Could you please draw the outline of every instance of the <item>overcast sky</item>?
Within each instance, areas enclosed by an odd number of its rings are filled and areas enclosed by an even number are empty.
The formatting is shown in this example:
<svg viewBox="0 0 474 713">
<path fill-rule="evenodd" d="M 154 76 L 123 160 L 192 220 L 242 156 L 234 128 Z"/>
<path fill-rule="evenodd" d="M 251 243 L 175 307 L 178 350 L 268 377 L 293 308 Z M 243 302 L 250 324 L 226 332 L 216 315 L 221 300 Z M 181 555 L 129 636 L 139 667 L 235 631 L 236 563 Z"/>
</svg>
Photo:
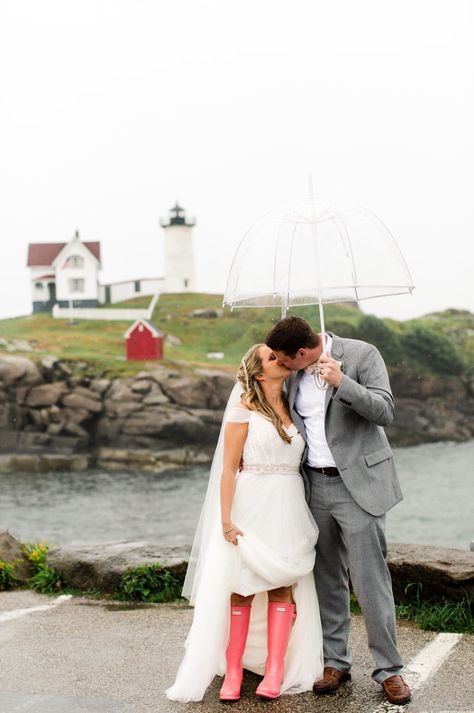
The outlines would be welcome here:
<svg viewBox="0 0 474 713">
<path fill-rule="evenodd" d="M 319 0 L 171 0 L 0 1 L 0 241 L 0 318 L 30 312 L 29 276 L 25 265 L 28 242 L 66 242 L 78 228 L 83 240 L 101 240 L 104 281 L 162 274 L 162 238 L 159 220 L 177 199 L 198 219 L 194 233 L 199 287 L 203 291 L 223 292 L 233 253 L 247 228 L 264 213 L 306 195 L 308 171 L 313 174 L 317 195 L 331 203 L 356 203 L 371 209 L 387 224 L 400 245 L 417 287 L 413 296 L 392 297 L 364 303 L 364 309 L 379 315 L 403 319 L 450 307 L 474 309 L 473 273 L 474 103 L 474 4 L 469 0 L 345 0 L 330 2 Z"/>
</svg>

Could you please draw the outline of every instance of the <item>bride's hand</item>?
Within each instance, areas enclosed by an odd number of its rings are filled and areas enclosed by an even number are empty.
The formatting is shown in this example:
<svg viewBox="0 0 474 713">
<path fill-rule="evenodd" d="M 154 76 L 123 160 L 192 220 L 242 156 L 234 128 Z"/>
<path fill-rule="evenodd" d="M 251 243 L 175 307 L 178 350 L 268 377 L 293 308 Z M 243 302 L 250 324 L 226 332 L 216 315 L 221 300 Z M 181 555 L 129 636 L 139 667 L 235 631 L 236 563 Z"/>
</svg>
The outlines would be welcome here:
<svg viewBox="0 0 474 713">
<path fill-rule="evenodd" d="M 231 528 L 226 528 L 223 531 L 223 535 L 225 540 L 235 545 L 239 545 L 238 544 L 237 536 L 243 536 L 244 534 L 239 528 L 231 524 Z"/>
</svg>

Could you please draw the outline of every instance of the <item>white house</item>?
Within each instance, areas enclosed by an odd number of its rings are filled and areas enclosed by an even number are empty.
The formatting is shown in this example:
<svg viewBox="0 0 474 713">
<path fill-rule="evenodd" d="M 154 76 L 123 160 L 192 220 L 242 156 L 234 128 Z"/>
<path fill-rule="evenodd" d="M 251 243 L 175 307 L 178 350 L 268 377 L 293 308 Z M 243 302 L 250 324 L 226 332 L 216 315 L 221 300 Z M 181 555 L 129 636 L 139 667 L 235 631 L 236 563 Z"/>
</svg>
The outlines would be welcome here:
<svg viewBox="0 0 474 713">
<path fill-rule="evenodd" d="M 99 272 L 101 267 L 99 242 L 81 242 L 77 230 L 72 239 L 67 243 L 38 243 L 29 245 L 27 265 L 30 269 L 33 308 L 33 312 L 50 311 L 56 302 L 62 307 L 72 306 L 77 307 L 96 307 L 99 302 Z"/>
<path fill-rule="evenodd" d="M 164 292 L 164 277 L 158 277 L 156 278 L 141 278 L 132 280 L 128 280 L 105 284 L 99 286 L 99 303 L 113 304 L 134 298 L 143 295 L 152 295 Z"/>
<path fill-rule="evenodd" d="M 32 290 L 33 312 L 50 311 L 56 303 L 61 308 L 73 307 L 77 308 L 96 307 L 100 304 L 112 304 L 131 299 L 140 295 L 155 295 L 159 293 L 190 292 L 196 291 L 192 232 L 192 228 L 196 222 L 194 218 L 187 218 L 184 209 L 176 202 L 166 218 L 161 218 L 160 223 L 164 231 L 164 263 L 165 275 L 161 277 L 149 277 L 104 284 L 99 284 L 99 273 L 101 268 L 100 249 L 100 242 L 81 242 L 78 230 L 68 243 L 33 243 L 29 245 L 27 265 L 30 269 Z"/>
</svg>

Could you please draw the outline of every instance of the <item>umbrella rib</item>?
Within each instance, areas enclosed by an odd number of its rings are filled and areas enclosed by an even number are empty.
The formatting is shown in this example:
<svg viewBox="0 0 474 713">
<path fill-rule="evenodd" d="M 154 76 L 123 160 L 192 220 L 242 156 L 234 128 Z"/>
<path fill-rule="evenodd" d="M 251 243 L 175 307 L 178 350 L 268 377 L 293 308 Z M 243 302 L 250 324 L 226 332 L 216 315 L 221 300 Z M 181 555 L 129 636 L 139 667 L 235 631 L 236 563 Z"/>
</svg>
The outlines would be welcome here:
<svg viewBox="0 0 474 713">
<path fill-rule="evenodd" d="M 274 294 L 276 293 L 277 279 L 277 262 L 278 250 L 280 242 L 281 232 L 281 225 L 278 229 L 277 236 L 277 242 L 275 248 L 274 258 L 273 281 L 273 288 Z"/>
<path fill-rule="evenodd" d="M 291 264 L 292 260 L 294 242 L 296 230 L 296 224 L 295 222 L 293 229 L 291 238 L 289 255 L 287 283 L 286 304 L 287 308 L 289 305 L 290 283 Z"/>
<path fill-rule="evenodd" d="M 372 215 L 374 219 L 378 221 L 391 237 L 397 249 L 402 261 L 410 282 L 413 286 L 413 279 L 411 275 L 406 262 L 403 254 L 400 248 L 396 239 L 383 221 L 376 215 L 366 208 L 365 210 Z"/>
<path fill-rule="evenodd" d="M 237 262 L 240 257 L 240 251 L 243 244 L 246 239 L 252 228 L 249 228 L 246 232 L 243 237 L 239 243 L 238 247 L 234 255 L 229 272 L 228 277 L 227 283 L 224 294 L 224 299 L 227 291 L 234 266 Z M 235 285 L 232 298 L 231 297 L 230 305 L 232 305 L 235 300 L 235 296 L 237 292 L 237 289 L 240 277 L 240 271 L 239 271 L 236 278 Z M 225 298 L 224 300 L 224 304 L 226 304 Z"/>
<path fill-rule="evenodd" d="M 328 216 L 329 220 L 333 223 L 338 233 L 347 256 L 350 260 L 352 265 L 352 272 L 353 287 L 355 292 L 356 300 L 358 300 L 359 296 L 357 290 L 357 272 L 355 264 L 351 241 L 347 227 L 340 211 L 338 211 L 341 216 L 341 220 L 344 227 L 345 240 L 340 228 L 334 216 L 330 213 L 328 208 L 324 211 Z"/>
</svg>

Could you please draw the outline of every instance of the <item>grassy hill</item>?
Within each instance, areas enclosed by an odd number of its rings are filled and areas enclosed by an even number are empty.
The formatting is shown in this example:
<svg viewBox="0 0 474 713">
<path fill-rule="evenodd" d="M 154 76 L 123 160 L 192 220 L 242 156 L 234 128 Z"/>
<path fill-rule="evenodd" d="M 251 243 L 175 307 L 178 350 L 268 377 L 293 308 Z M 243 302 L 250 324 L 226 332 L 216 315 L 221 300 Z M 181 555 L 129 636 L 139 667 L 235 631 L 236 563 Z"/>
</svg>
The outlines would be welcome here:
<svg viewBox="0 0 474 713">
<path fill-rule="evenodd" d="M 364 339 L 379 346 L 389 366 L 414 366 L 421 372 L 449 374 L 469 371 L 474 353 L 474 315 L 465 311 L 450 310 L 405 322 L 383 320 L 364 314 L 354 305 L 325 305 L 327 328 L 342 336 Z M 280 318 L 280 310 L 237 309 L 232 312 L 226 308 L 222 317 L 215 319 L 189 316 L 193 310 L 206 308 L 219 309 L 222 304 L 222 296 L 202 294 L 168 294 L 160 297 L 153 315 L 153 323 L 165 333 L 177 338 L 181 343 L 166 345 L 164 365 L 218 366 L 234 370 L 242 355 L 251 344 L 262 341 L 274 322 Z M 47 313 L 0 321 L 0 338 L 7 340 L 27 340 L 35 351 L 15 351 L 35 360 L 46 354 L 53 354 L 78 366 L 81 361 L 90 363 L 94 369 L 112 375 L 131 375 L 147 367 L 144 363 L 125 361 L 124 341 L 123 334 L 131 323 L 104 321 L 80 321 L 72 325 L 66 320 L 57 320 Z M 290 312 L 304 317 L 319 329 L 317 306 L 294 309 Z M 142 297 L 112 307 L 146 307 L 150 299 Z M 218 362 L 207 359 L 207 352 L 223 351 L 226 357 Z"/>
</svg>

